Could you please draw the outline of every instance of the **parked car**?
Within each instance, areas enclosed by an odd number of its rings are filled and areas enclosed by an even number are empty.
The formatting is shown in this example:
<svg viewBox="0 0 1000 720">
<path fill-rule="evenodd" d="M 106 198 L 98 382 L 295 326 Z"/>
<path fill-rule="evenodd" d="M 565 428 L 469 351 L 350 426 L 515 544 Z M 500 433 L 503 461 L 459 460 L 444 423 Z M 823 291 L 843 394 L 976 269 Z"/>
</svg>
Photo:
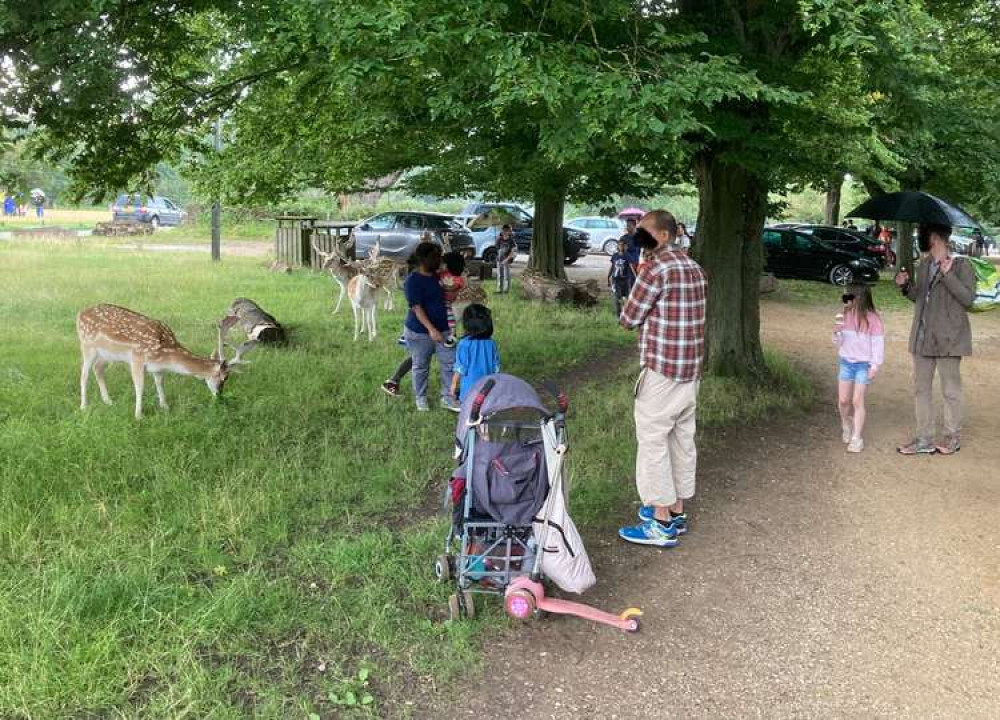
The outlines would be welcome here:
<svg viewBox="0 0 1000 720">
<path fill-rule="evenodd" d="M 770 227 L 763 230 L 762 239 L 765 252 L 765 269 L 777 276 L 826 281 L 841 287 L 856 281 L 875 282 L 879 279 L 879 266 L 875 259 L 835 247 L 824 241 L 795 229 Z"/>
<path fill-rule="evenodd" d="M 848 229 L 834 226 L 801 224 L 791 226 L 791 229 L 810 235 L 828 243 L 834 247 L 875 259 L 881 269 L 888 265 L 888 253 L 885 245 L 860 231 L 852 231 Z"/>
<path fill-rule="evenodd" d="M 533 235 L 533 216 L 521 206 L 513 203 L 480 203 L 468 204 L 456 219 L 467 225 L 483 214 L 495 210 L 508 214 L 516 221 L 512 223 L 516 243 L 520 252 L 529 254 Z M 590 250 L 590 238 L 587 232 L 563 226 L 563 242 L 566 264 L 571 265 Z M 496 237 L 499 233 L 499 228 L 492 227 L 473 231 L 477 248 L 477 256 L 487 263 L 495 262 L 495 247 Z"/>
<path fill-rule="evenodd" d="M 574 218 L 566 222 L 566 227 L 587 232 L 590 238 L 590 250 L 600 249 L 604 254 L 611 255 L 616 254 L 618 239 L 625 233 L 625 224 L 621 219 L 594 216 Z"/>
<path fill-rule="evenodd" d="M 168 198 L 160 196 L 150 196 L 139 194 L 122 194 L 117 197 L 112 207 L 113 222 L 134 222 L 150 224 L 155 228 L 162 226 L 176 226 L 182 224 L 187 216 L 186 212 L 175 204 Z"/>
<path fill-rule="evenodd" d="M 469 230 L 453 220 L 451 216 L 432 212 L 397 211 L 382 213 L 362 221 L 353 229 L 355 257 L 364 257 L 378 242 L 381 255 L 394 258 L 408 258 L 427 233 L 432 241 L 444 246 L 446 239 L 452 250 L 460 252 L 470 260 L 475 254 L 475 244 Z"/>
</svg>

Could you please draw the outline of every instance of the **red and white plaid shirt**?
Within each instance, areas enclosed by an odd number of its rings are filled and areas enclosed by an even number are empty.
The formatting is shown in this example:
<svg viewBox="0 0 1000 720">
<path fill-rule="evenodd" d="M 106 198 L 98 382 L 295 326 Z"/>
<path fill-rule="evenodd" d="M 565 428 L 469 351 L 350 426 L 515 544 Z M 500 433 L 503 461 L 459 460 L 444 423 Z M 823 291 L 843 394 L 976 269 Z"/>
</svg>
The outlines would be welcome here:
<svg viewBox="0 0 1000 720">
<path fill-rule="evenodd" d="M 685 253 L 671 251 L 664 246 L 654 251 L 651 261 L 643 265 L 620 318 L 621 325 L 631 329 L 641 326 L 639 340 L 640 364 L 672 380 L 685 382 L 700 379 L 705 348 L 705 330 L 707 282 L 703 269 Z"/>
</svg>

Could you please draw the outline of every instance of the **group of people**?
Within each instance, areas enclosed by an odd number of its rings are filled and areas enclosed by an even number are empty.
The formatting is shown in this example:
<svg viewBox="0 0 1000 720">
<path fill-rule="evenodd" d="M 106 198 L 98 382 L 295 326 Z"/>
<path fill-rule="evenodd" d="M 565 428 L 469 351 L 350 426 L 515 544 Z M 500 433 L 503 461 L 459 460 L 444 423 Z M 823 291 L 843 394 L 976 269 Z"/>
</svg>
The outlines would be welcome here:
<svg viewBox="0 0 1000 720">
<path fill-rule="evenodd" d="M 633 236 L 645 257 L 636 271 L 635 283 L 619 316 L 622 327 L 639 330 L 640 373 L 635 385 L 634 416 L 637 437 L 636 482 L 641 502 L 638 524 L 620 528 L 619 537 L 631 543 L 672 548 L 689 528 L 684 502 L 694 496 L 697 454 L 695 443 L 696 408 L 705 350 L 705 316 L 708 285 L 704 270 L 675 244 L 679 226 L 669 212 L 658 210 L 644 215 Z M 961 358 L 972 354 L 971 328 L 967 313 L 977 295 L 975 269 L 965 257 L 951 255 L 950 226 L 925 223 L 919 227 L 918 241 L 923 257 L 914 276 L 902 268 L 895 278 L 896 286 L 915 306 L 908 348 L 912 356 L 917 436 L 896 449 L 902 455 L 934 454 L 951 455 L 961 450 L 962 398 L 960 368 Z M 884 326 L 867 285 L 850 286 L 842 296 L 843 310 L 835 319 L 834 340 L 839 349 L 838 400 L 843 441 L 851 453 L 864 449 L 865 390 L 885 360 Z M 938 375 L 944 402 L 944 436 L 936 438 L 932 396 L 934 374 Z"/>
<path fill-rule="evenodd" d="M 609 272 L 607 280 L 614 299 L 615 317 L 621 314 L 623 304 L 631 292 L 641 267 L 648 257 L 644 258 L 644 253 L 636 241 L 638 223 L 636 219 L 630 217 L 626 222 L 626 232 L 618 239 L 618 251 L 611 256 Z M 671 249 L 686 253 L 690 250 L 692 239 L 683 223 L 676 223 L 676 235 L 671 241 Z M 652 251 L 646 251 L 645 255 L 649 255 Z"/>
<path fill-rule="evenodd" d="M 3 206 L 3 217 L 24 217 L 27 213 L 27 205 L 21 201 L 22 193 L 8 193 L 4 195 Z M 36 217 L 40 218 L 44 217 L 44 206 L 45 198 L 44 194 L 37 192 L 31 196 L 31 201 L 35 208 Z"/>
<path fill-rule="evenodd" d="M 636 483 L 641 503 L 636 524 L 620 528 L 619 537 L 632 544 L 673 547 L 689 529 L 684 503 L 695 495 L 697 456 L 695 441 L 697 404 L 704 359 L 708 282 L 706 274 L 678 240 L 683 228 L 666 210 L 653 210 L 631 225 L 612 261 L 611 281 L 625 277 L 630 283 L 621 285 L 619 324 L 638 333 L 640 371 L 634 387 L 634 418 L 637 442 Z M 951 256 L 949 226 L 922 224 L 918 238 L 923 257 L 914 276 L 902 268 L 894 280 L 902 293 L 916 305 L 908 348 L 913 357 L 917 434 L 897 451 L 904 455 L 959 452 L 962 414 L 960 359 L 971 354 L 971 328 L 966 313 L 975 299 L 975 271 L 966 258 Z M 444 255 L 437 245 L 423 242 L 414 253 L 415 268 L 403 286 L 409 307 L 403 334 L 409 357 L 382 389 L 397 396 L 402 375 L 412 369 L 417 410 L 429 410 L 426 394 L 431 358 L 437 356 L 441 375 L 441 406 L 455 411 L 478 379 L 501 370 L 489 308 L 474 303 L 462 313 L 463 337 L 456 342 L 452 302 L 462 279 L 464 260 L 457 254 Z M 866 414 L 865 392 L 885 360 L 884 326 L 867 285 L 854 285 L 842 295 L 843 309 L 836 317 L 833 338 L 839 354 L 838 406 L 843 440 L 849 453 L 862 452 Z M 944 435 L 937 441 L 932 410 L 932 389 L 935 372 L 939 376 L 944 402 Z M 498 292 L 509 290 L 509 278 L 498 281 Z"/>
</svg>

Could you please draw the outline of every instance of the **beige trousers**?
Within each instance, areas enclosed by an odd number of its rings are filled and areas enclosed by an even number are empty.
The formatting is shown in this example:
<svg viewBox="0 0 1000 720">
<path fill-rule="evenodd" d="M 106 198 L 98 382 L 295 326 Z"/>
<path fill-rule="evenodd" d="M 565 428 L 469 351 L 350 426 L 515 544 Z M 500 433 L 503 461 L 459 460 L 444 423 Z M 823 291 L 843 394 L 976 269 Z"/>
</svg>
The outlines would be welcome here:
<svg viewBox="0 0 1000 720">
<path fill-rule="evenodd" d="M 958 435 L 961 429 L 962 415 L 962 392 L 960 370 L 961 357 L 929 357 L 913 354 L 914 370 L 915 403 L 917 424 L 917 438 L 924 443 L 932 443 L 935 438 L 935 425 L 932 394 L 935 369 L 939 378 L 944 404 L 943 415 L 945 435 Z"/>
<path fill-rule="evenodd" d="M 687 499 L 694 496 L 697 454 L 695 445 L 696 411 L 699 381 L 680 382 L 671 380 L 648 368 L 643 368 L 636 383 L 634 414 L 638 447 L 636 466 L 636 482 L 642 505 L 671 506 L 679 499 Z"/>
</svg>

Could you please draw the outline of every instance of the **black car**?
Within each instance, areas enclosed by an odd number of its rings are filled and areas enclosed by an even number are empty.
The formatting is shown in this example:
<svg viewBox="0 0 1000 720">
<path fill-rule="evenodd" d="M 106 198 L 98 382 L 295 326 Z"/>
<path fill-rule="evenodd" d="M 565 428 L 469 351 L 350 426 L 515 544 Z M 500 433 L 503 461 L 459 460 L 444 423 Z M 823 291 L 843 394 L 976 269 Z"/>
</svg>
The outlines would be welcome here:
<svg viewBox="0 0 1000 720">
<path fill-rule="evenodd" d="M 765 269 L 777 276 L 827 281 L 840 287 L 856 281 L 875 282 L 879 279 L 878 261 L 849 251 L 837 248 L 813 236 L 794 229 L 764 228 L 761 239 L 765 250 Z"/>
<path fill-rule="evenodd" d="M 813 236 L 837 248 L 858 254 L 875 260 L 880 268 L 885 268 L 887 257 L 885 245 L 860 231 L 852 231 L 848 229 L 834 226 L 801 224 L 792 226 L 791 229 Z"/>
<path fill-rule="evenodd" d="M 468 222 L 492 210 L 496 210 L 512 216 L 517 222 L 512 223 L 515 241 L 519 251 L 529 255 L 533 236 L 533 216 L 517 204 L 509 203 L 486 203 L 478 202 L 467 205 L 460 216 Z M 590 247 L 590 239 L 588 233 L 570 228 L 563 227 L 563 242 L 566 264 L 571 265 L 587 253 Z"/>
</svg>

